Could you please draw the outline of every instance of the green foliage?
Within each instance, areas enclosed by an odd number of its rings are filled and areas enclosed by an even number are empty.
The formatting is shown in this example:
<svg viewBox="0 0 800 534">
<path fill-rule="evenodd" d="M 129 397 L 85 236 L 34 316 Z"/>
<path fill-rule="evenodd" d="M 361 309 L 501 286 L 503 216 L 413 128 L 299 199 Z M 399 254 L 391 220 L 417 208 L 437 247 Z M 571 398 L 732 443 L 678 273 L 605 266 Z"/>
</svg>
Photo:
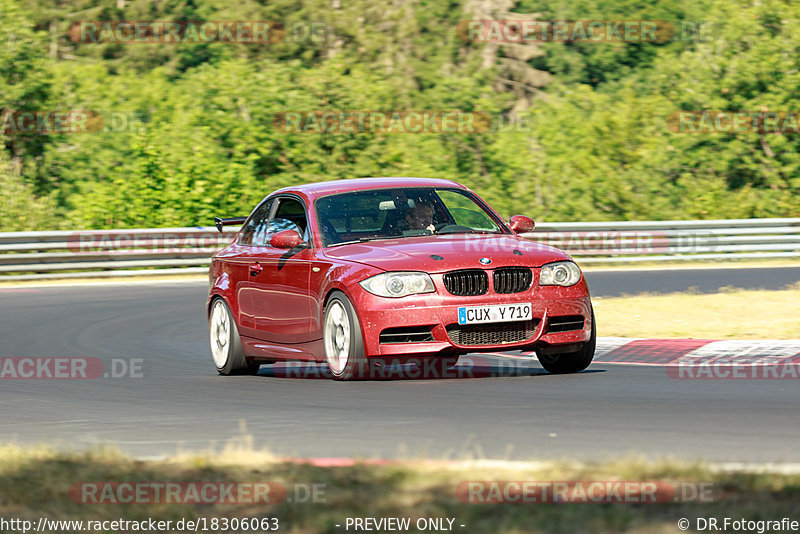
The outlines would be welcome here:
<svg viewBox="0 0 800 534">
<path fill-rule="evenodd" d="M 35 31 L 23 8 L 12 0 L 0 0 L 0 111 L 5 115 L 11 112 L 26 112 L 47 109 L 51 89 L 48 70 L 49 65 L 46 56 L 46 45 L 41 33 Z M 26 165 L 38 158 L 48 148 L 47 140 L 41 136 L 21 134 L 11 131 L 3 140 L 9 157 L 21 160 Z M 35 182 L 35 187 L 40 190 L 48 189 L 42 182 Z"/>
<path fill-rule="evenodd" d="M 46 197 L 38 197 L 34 194 L 30 185 L 25 183 L 16 168 L 7 159 L 4 153 L 0 152 L 0 201 L 0 220 L 5 231 L 19 231 L 40 228 L 58 228 L 62 226 L 56 215 L 56 205 L 52 198 Z"/>
<path fill-rule="evenodd" d="M 23 6 L 11 0 L 0 2 L 0 110 L 93 110 L 103 115 L 102 129 L 93 133 L 36 135 L 6 132 L 0 169 L 3 191 L 0 230 L 22 229 L 208 225 L 213 215 L 244 215 L 268 192 L 290 184 L 365 176 L 427 176 L 454 179 L 477 191 L 505 216 L 523 212 L 539 220 L 597 220 L 800 216 L 800 136 L 750 133 L 686 134 L 669 131 L 666 118 L 677 110 L 796 110 L 800 101 L 800 6 L 789 0 L 702 0 L 576 0 L 520 1 L 511 9 L 544 19 L 639 19 L 671 21 L 682 38 L 686 28 L 703 27 L 695 37 L 662 43 L 545 43 L 541 54 L 522 60 L 507 47 L 462 42 L 455 31 L 459 21 L 474 18 L 471 2 L 420 0 L 387 4 L 360 0 L 242 1 L 233 5 L 219 0 L 102 2 L 31 0 Z M 287 33 L 282 41 L 271 44 L 188 43 L 184 44 L 80 44 L 67 37 L 72 22 L 108 20 L 246 20 L 283 22 Z M 486 112 L 494 118 L 491 132 L 464 134 L 299 133 L 283 131 L 273 123 L 278 112 L 321 110 L 453 110 Z M 507 74 L 508 60 L 553 74 L 543 92 L 497 82 Z M 500 127 L 500 122 L 525 109 L 521 123 Z M 501 13 L 504 2 L 486 2 Z"/>
</svg>

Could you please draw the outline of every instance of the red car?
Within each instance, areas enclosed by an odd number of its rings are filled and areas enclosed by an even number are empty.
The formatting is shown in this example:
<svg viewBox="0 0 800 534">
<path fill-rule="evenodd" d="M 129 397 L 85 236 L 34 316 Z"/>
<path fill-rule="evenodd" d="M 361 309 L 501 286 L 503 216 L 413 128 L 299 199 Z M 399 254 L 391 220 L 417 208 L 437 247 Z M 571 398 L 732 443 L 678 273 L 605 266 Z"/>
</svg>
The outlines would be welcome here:
<svg viewBox="0 0 800 534">
<path fill-rule="evenodd" d="M 370 178 L 323 182 L 281 189 L 267 196 L 247 218 L 215 219 L 219 230 L 225 224 L 243 224 L 234 241 L 214 255 L 209 272 L 210 293 L 207 307 L 213 360 L 220 374 L 256 373 L 260 364 L 293 359 L 327 363 L 334 379 L 362 378 L 384 365 L 412 361 L 443 369 L 455 365 L 460 355 L 477 351 L 535 350 L 540 364 L 551 373 L 571 373 L 586 369 L 594 356 L 596 332 L 588 287 L 580 269 L 565 252 L 518 236 L 533 229 L 533 219 L 516 215 L 507 223 L 470 189 L 449 180 L 413 178 Z"/>
</svg>

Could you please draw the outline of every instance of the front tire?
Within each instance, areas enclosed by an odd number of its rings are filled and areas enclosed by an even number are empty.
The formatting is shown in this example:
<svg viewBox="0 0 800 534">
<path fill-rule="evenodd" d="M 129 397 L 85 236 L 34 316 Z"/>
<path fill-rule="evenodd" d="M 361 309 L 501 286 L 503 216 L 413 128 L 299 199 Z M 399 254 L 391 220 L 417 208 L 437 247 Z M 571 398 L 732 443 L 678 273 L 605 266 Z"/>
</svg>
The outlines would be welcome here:
<svg viewBox="0 0 800 534">
<path fill-rule="evenodd" d="M 368 373 L 368 363 L 364 351 L 362 334 L 360 324 L 354 308 L 345 294 L 338 291 L 331 295 L 326 305 L 323 320 L 324 330 L 323 335 L 326 360 L 334 379 L 341 380 L 348 380 L 362 378 Z"/>
<path fill-rule="evenodd" d="M 593 309 L 591 314 L 592 326 L 590 339 L 584 344 L 582 348 L 574 352 L 549 355 L 537 354 L 538 359 L 543 368 L 552 374 L 569 374 L 579 372 L 587 368 L 593 360 L 596 344 L 596 325 Z"/>
<path fill-rule="evenodd" d="M 223 375 L 246 374 L 257 374 L 260 366 L 259 362 L 248 362 L 244 356 L 237 327 L 228 306 L 222 298 L 217 298 L 212 303 L 209 318 L 210 342 L 212 357 L 218 372 Z"/>
</svg>

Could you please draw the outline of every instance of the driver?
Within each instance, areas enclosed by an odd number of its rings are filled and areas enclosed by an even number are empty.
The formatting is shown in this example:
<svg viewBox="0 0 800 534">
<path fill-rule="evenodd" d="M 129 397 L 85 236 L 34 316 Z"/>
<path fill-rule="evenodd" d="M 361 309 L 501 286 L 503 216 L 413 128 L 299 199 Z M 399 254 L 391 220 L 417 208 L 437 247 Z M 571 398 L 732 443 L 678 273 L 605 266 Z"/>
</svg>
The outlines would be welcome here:
<svg viewBox="0 0 800 534">
<path fill-rule="evenodd" d="M 435 231 L 435 227 L 433 223 L 434 209 L 432 205 L 421 202 L 417 202 L 414 207 L 409 209 L 406 215 L 406 220 L 411 230 L 428 230 L 433 233 Z"/>
</svg>

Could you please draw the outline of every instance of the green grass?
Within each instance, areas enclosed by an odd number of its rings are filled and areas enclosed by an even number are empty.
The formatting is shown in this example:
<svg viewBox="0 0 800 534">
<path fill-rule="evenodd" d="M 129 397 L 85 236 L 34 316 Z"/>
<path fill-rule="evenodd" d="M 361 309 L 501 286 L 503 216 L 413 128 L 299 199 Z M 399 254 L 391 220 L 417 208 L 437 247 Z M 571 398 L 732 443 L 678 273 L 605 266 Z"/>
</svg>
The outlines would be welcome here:
<svg viewBox="0 0 800 534">
<path fill-rule="evenodd" d="M 531 532 L 573 533 L 582 532 L 677 533 L 676 523 L 679 518 L 736 516 L 751 519 L 778 519 L 785 516 L 797 518 L 800 508 L 800 474 L 725 472 L 699 464 L 670 461 L 649 462 L 635 458 L 599 464 L 576 464 L 568 462 L 527 463 L 435 462 L 401 462 L 382 465 L 366 462 L 340 467 L 323 467 L 283 460 L 244 447 L 215 456 L 184 455 L 167 460 L 135 460 L 113 450 L 99 450 L 83 453 L 58 452 L 45 448 L 25 448 L 9 445 L 0 447 L 0 517 L 100 520 L 117 519 L 139 520 L 149 518 L 175 521 L 181 518 L 212 517 L 278 517 L 282 532 L 323 533 L 343 532 L 346 517 L 455 517 L 455 532 L 497 534 Z M 677 502 L 654 504 L 470 504 L 457 499 L 455 489 L 461 482 L 477 480 L 543 481 L 636 480 L 712 484 L 712 502 Z M 149 482 L 160 481 L 226 481 L 279 482 L 291 488 L 293 484 L 325 484 L 326 502 L 222 505 L 164 504 L 109 505 L 81 504 L 69 498 L 69 487 L 85 481 Z"/>
</svg>

